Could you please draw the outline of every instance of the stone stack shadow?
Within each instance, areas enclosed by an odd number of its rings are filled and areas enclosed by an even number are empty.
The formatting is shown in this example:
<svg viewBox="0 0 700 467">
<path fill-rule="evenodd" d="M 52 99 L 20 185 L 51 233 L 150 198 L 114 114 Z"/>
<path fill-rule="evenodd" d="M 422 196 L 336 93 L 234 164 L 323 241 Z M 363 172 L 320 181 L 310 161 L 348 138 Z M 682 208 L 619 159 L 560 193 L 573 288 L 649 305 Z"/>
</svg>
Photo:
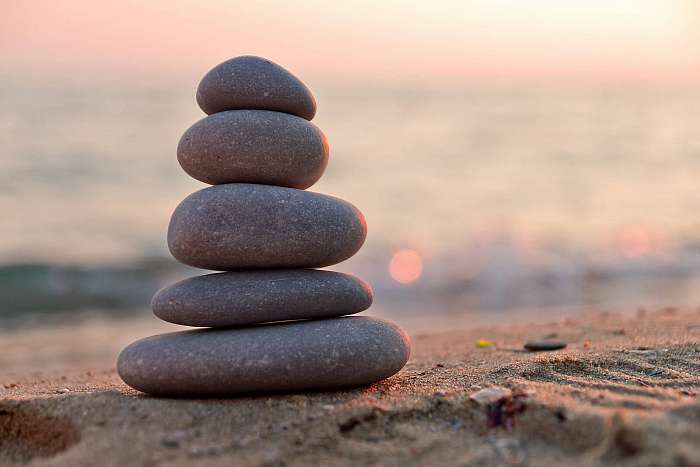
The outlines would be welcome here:
<svg viewBox="0 0 700 467">
<path fill-rule="evenodd" d="M 178 161 L 189 176 L 213 186 L 197 191 L 183 200 L 173 213 L 168 231 L 168 247 L 175 258 L 186 265 L 222 272 L 190 278 L 160 290 L 151 301 L 156 317 L 175 324 L 207 328 L 152 336 L 133 343 L 122 351 L 116 364 L 120 376 L 129 386 L 152 395 L 196 397 L 361 386 L 384 379 L 398 372 L 408 360 L 411 345 L 405 333 L 396 324 L 368 317 L 346 317 L 370 308 L 373 293 L 366 283 L 350 275 L 318 269 L 341 262 L 358 252 L 366 237 L 366 222 L 360 211 L 351 204 L 331 196 L 305 191 L 321 177 L 328 163 L 329 147 L 323 132 L 310 122 L 317 110 L 313 95 L 301 81 L 278 65 L 259 57 L 245 56 L 229 60 L 208 71 L 197 89 L 197 102 L 208 115 L 184 132 L 177 149 Z"/>
</svg>

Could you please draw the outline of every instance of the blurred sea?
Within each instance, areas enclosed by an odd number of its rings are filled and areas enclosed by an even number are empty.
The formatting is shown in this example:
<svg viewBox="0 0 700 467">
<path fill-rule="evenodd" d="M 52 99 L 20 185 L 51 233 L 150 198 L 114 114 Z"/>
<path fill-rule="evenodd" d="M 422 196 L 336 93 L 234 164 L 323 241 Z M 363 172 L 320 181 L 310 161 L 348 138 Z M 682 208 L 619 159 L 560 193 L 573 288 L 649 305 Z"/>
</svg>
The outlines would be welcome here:
<svg viewBox="0 0 700 467">
<path fill-rule="evenodd" d="M 652 85 L 642 86 L 469 83 L 438 87 L 314 86 L 320 110 L 314 122 L 326 133 L 331 145 L 331 160 L 325 176 L 311 190 L 335 195 L 354 203 L 366 214 L 370 233 L 364 248 L 352 259 L 331 269 L 355 273 L 374 285 L 379 315 L 468 320 L 471 316 L 513 310 L 564 310 L 700 305 L 700 88 Z M 120 313 L 146 308 L 154 289 L 197 271 L 178 265 L 168 254 L 164 236 L 172 209 L 188 194 L 205 186 L 183 174 L 176 161 L 175 149 L 181 133 L 203 115 L 197 108 L 192 87 L 131 87 L 124 85 L 85 86 L 5 80 L 0 87 L 0 208 L 5 215 L 0 234 L 0 326 L 98 310 Z M 412 249 L 423 261 L 420 277 L 410 284 L 399 284 L 388 272 L 393 253 Z"/>
</svg>

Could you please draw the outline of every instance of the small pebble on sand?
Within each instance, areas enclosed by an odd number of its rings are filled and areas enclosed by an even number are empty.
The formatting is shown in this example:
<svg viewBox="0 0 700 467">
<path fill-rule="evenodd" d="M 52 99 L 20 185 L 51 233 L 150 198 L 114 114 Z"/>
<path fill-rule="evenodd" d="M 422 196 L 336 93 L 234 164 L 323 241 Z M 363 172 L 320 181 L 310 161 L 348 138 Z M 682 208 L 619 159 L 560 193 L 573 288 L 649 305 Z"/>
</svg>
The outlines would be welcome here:
<svg viewBox="0 0 700 467">
<path fill-rule="evenodd" d="M 524 346 L 524 348 L 530 351 L 550 351 L 564 349 L 568 344 L 562 341 L 545 339 L 543 340 L 536 340 L 528 341 Z"/>
</svg>

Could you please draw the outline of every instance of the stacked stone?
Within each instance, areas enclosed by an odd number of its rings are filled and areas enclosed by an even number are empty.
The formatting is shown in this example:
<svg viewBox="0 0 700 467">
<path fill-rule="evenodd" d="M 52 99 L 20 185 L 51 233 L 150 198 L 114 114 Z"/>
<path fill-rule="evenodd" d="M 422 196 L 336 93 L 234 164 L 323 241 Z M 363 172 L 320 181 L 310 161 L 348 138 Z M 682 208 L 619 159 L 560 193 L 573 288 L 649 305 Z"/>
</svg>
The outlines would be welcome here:
<svg viewBox="0 0 700 467">
<path fill-rule="evenodd" d="M 330 196 L 305 191 L 321 177 L 328 160 L 329 148 L 324 134 L 310 122 L 316 111 L 315 99 L 305 85 L 282 67 L 262 58 L 247 56 L 231 59 L 213 68 L 202 80 L 197 91 L 197 102 L 207 115 L 185 132 L 178 146 L 178 160 L 187 174 L 212 186 L 191 194 L 174 210 L 168 232 L 168 244 L 173 257 L 188 265 L 222 272 L 190 278 L 158 291 L 151 305 L 156 316 L 171 323 L 208 328 L 152 336 L 133 343 L 121 352 L 117 363 L 119 375 L 131 387 L 157 396 L 223 396 L 232 394 L 360 386 L 378 381 L 399 372 L 409 358 L 410 344 L 406 334 L 395 324 L 367 317 L 346 317 L 368 309 L 372 301 L 371 287 L 351 275 L 315 269 L 333 265 L 354 255 L 363 243 L 367 232 L 364 217 L 352 204 Z"/>
</svg>

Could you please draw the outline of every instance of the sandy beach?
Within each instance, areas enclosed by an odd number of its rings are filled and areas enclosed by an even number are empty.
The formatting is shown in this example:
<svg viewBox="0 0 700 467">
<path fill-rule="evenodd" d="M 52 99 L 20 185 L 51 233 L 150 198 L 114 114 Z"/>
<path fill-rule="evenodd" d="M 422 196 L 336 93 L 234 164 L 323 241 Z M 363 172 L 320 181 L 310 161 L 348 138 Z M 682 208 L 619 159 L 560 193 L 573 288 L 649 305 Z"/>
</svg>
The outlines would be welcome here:
<svg viewBox="0 0 700 467">
<path fill-rule="evenodd" d="M 571 465 L 700 465 L 700 405 L 696 396 L 700 388 L 700 311 L 670 309 L 627 314 L 593 313 L 542 324 L 524 323 L 413 335 L 413 354 L 407 366 L 396 376 L 370 387 L 336 391 L 204 400 L 155 399 L 126 387 L 114 372 L 114 358 L 122 344 L 147 333 L 170 330 L 170 326 L 142 318 L 117 321 L 88 320 L 72 328 L 48 328 L 2 333 L 0 344 L 0 465 L 67 466 L 110 465 L 293 465 Z M 550 352 L 528 352 L 521 349 L 525 340 L 550 336 L 568 342 L 566 349 Z M 477 347 L 479 339 L 491 341 L 493 346 Z"/>
<path fill-rule="evenodd" d="M 348 2 L 39 1 L 2 3 L 0 91 L 0 208 L 5 221 L 0 232 L 0 467 L 381 466 L 700 467 L 700 131 L 700 28 L 700 0 L 378 2 L 367 0 Z"/>
</svg>

